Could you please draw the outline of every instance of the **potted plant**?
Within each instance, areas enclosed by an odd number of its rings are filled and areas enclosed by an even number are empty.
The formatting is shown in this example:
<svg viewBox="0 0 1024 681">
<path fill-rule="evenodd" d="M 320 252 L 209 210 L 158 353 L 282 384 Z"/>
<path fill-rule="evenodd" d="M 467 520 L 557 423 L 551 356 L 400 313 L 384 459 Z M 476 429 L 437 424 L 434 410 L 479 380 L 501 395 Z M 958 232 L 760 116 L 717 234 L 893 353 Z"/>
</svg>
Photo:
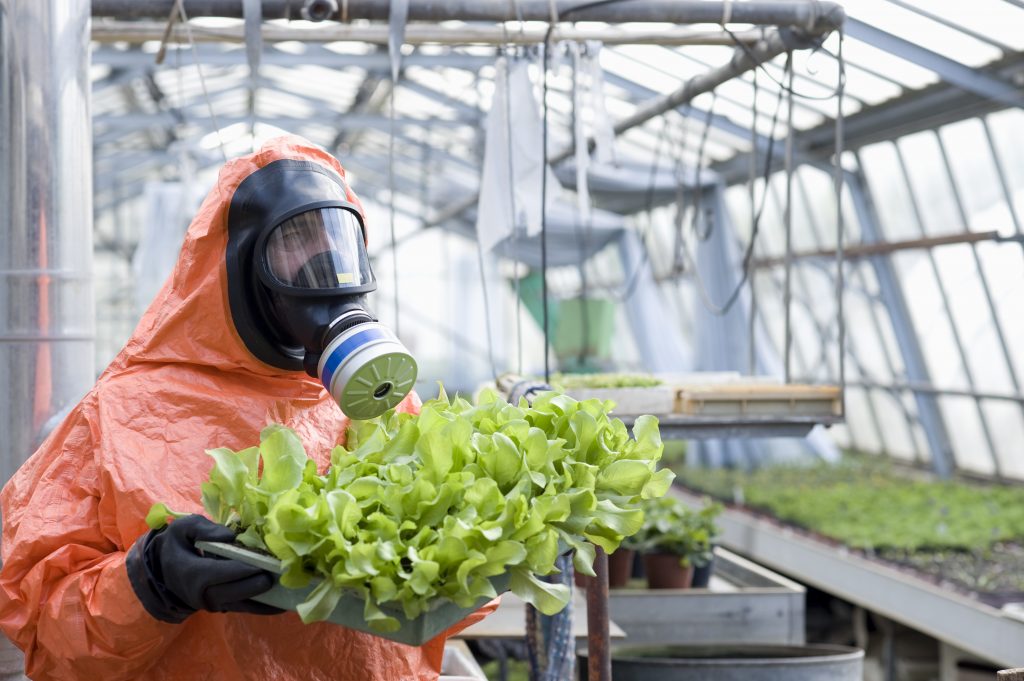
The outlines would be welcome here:
<svg viewBox="0 0 1024 681">
<path fill-rule="evenodd" d="M 645 518 L 643 527 L 634 542 L 643 547 L 645 568 L 650 588 L 687 588 L 691 586 L 694 569 L 710 562 L 712 554 L 711 541 L 717 531 L 713 522 L 721 508 L 716 504 L 709 504 L 700 511 L 692 511 L 682 501 L 668 497 L 648 501 L 645 505 Z"/>
<path fill-rule="evenodd" d="M 715 542 L 720 532 L 716 520 L 722 509 L 721 504 L 708 501 L 700 511 L 691 514 L 692 527 L 696 535 L 707 538 L 707 549 L 691 557 L 694 568 L 691 587 L 696 588 L 707 588 L 714 568 L 714 552 Z"/>
</svg>

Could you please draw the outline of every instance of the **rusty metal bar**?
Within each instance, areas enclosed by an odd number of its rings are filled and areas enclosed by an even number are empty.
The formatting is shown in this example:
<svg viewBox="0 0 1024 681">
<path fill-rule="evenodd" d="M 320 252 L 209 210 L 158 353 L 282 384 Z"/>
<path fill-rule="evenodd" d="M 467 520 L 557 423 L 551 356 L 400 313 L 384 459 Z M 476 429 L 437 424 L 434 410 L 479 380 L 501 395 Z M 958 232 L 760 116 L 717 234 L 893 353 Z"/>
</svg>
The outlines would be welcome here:
<svg viewBox="0 0 1024 681">
<path fill-rule="evenodd" d="M 586 591 L 588 635 L 588 679 L 595 681 L 611 681 L 610 635 L 609 630 L 608 556 L 600 546 L 595 546 L 596 551 L 594 565 L 595 577 L 588 580 L 588 587 Z"/>
<path fill-rule="evenodd" d="M 843 254 L 845 259 L 850 259 L 884 255 L 907 250 L 929 249 L 940 246 L 975 243 L 987 241 L 1004 241 L 997 230 L 985 232 L 974 232 L 890 242 L 871 243 L 844 247 Z M 835 249 L 819 249 L 810 251 L 799 252 L 792 255 L 794 260 L 813 258 L 835 258 L 837 253 Z M 783 255 L 778 257 L 758 258 L 753 260 L 753 267 L 758 268 L 769 268 L 785 264 L 786 259 Z"/>
</svg>

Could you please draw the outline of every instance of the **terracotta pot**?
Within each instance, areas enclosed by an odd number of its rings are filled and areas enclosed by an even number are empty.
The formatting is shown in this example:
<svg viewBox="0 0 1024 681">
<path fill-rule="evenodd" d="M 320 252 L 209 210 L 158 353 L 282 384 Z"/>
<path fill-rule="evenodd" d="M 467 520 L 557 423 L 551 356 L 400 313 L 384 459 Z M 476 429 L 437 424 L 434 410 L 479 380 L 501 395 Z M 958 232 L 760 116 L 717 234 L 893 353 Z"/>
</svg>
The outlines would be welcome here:
<svg viewBox="0 0 1024 681">
<path fill-rule="evenodd" d="M 690 587 L 693 575 L 693 565 L 685 567 L 680 565 L 681 557 L 675 554 L 655 553 L 644 554 L 645 569 L 647 576 L 649 588 L 654 589 L 684 589 Z"/>
<path fill-rule="evenodd" d="M 608 556 L 609 582 L 609 588 L 622 588 L 626 586 L 631 576 L 635 554 L 633 550 L 621 548 Z M 586 589 L 594 578 L 575 572 L 574 579 L 576 587 Z"/>
<path fill-rule="evenodd" d="M 620 548 L 608 556 L 609 584 L 610 588 L 622 588 L 626 586 L 631 576 L 635 553 L 632 549 Z"/>
</svg>

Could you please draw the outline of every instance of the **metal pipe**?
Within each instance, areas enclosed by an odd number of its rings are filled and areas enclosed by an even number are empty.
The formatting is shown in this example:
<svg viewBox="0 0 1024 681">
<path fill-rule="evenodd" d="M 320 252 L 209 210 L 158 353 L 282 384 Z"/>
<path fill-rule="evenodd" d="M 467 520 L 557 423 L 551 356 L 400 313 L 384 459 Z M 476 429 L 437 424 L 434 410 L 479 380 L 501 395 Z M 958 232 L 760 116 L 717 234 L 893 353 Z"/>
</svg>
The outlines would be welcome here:
<svg viewBox="0 0 1024 681">
<path fill-rule="evenodd" d="M 579 0 L 519 0 L 516 4 L 504 0 L 421 0 L 410 2 L 407 21 L 550 21 L 553 4 L 557 15 L 564 20 L 605 22 L 610 23 L 647 22 L 682 24 L 704 23 L 719 24 L 726 18 L 732 23 L 800 27 L 819 34 L 835 28 L 843 21 L 844 13 L 840 3 L 827 1 L 801 2 L 769 1 L 733 2 L 694 0 L 651 0 L 611 3 L 577 11 Z M 92 0 L 92 14 L 96 17 L 115 17 L 123 19 L 167 19 L 175 0 Z M 191 18 L 208 16 L 242 18 L 242 6 L 238 0 L 182 0 L 186 13 Z M 348 0 L 344 3 L 347 21 L 362 19 L 385 21 L 389 18 L 390 0 Z M 263 0 L 263 18 L 268 19 L 299 19 L 297 3 L 293 0 Z"/>
<path fill-rule="evenodd" d="M 0 238 L 0 397 L 0 481 L 6 481 L 39 444 L 51 424 L 49 420 L 82 396 L 94 382 L 92 274 L 91 134 L 89 104 L 89 0 L 69 0 L 25 3 L 17 0 L 0 0 L 0 183 L 0 210 L 5 211 Z"/>
<path fill-rule="evenodd" d="M 792 192 L 794 135 L 795 131 L 793 123 L 793 97 L 794 69 L 792 61 L 792 53 L 787 58 L 786 69 L 788 76 L 787 128 L 785 144 L 784 165 L 786 194 L 784 210 L 785 252 L 785 265 L 783 303 L 784 307 L 784 382 L 790 383 L 791 374 L 792 317 L 791 313 L 792 259 Z"/>
<path fill-rule="evenodd" d="M 597 40 L 607 45 L 641 44 L 667 46 L 696 45 L 735 45 L 736 40 L 749 44 L 757 43 L 762 34 L 758 31 L 739 31 L 730 35 L 723 31 L 695 30 L 689 27 L 649 30 L 624 29 L 617 27 L 580 29 L 572 27 L 564 27 L 554 31 L 552 41 L 582 41 Z M 483 44 L 488 45 L 534 45 L 544 41 L 546 29 L 509 30 L 502 26 L 468 25 L 451 28 L 424 24 L 413 24 L 406 27 L 404 43 L 412 45 L 432 44 L 455 45 Z M 388 39 L 388 27 L 383 25 L 332 24 L 310 28 L 298 28 L 288 25 L 264 24 L 262 28 L 263 41 L 269 43 L 299 41 L 304 43 L 351 41 L 385 45 Z M 92 39 L 100 43 L 127 42 L 133 43 L 162 40 L 166 29 L 165 22 L 102 20 L 93 24 Z M 193 23 L 189 25 L 195 42 L 238 43 L 244 42 L 243 26 L 211 27 Z M 188 43 L 188 34 L 182 26 L 174 25 L 167 38 L 169 43 Z"/>
<path fill-rule="evenodd" d="M 729 62 L 691 79 L 674 92 L 648 100 L 637 107 L 634 113 L 617 122 L 612 129 L 617 136 L 658 116 L 687 104 L 699 95 L 709 92 L 726 82 L 789 50 L 811 46 L 795 34 L 776 31 L 768 35 L 762 42 L 747 50 L 737 49 Z M 425 223 L 425 228 L 434 227 L 454 218 L 477 204 L 478 194 L 474 194 L 457 203 Z M 572 140 L 565 148 L 549 157 L 548 161 L 552 166 L 574 155 L 576 145 Z M 592 146 L 594 141 L 591 137 L 588 141 L 588 146 Z M 711 5 L 716 3 L 700 3 Z"/>
<path fill-rule="evenodd" d="M 92 236 L 89 47 L 89 0 L 0 0 L 0 216 L 0 463 L 0 483 L 5 483 L 34 451 L 62 413 L 79 400 L 94 382 L 93 363 Z M 0 636 L 0 676 L 21 678 L 22 655 Z"/>
</svg>

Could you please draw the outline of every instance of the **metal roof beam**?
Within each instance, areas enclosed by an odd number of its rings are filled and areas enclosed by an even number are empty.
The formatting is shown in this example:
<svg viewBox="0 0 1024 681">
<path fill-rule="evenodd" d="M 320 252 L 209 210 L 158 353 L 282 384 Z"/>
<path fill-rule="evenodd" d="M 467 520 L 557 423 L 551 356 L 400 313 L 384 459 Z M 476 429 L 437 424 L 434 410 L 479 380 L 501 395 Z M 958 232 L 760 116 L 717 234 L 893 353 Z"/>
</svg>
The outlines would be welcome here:
<svg viewBox="0 0 1024 681">
<path fill-rule="evenodd" d="M 945 56 L 849 16 L 845 26 L 845 32 L 849 37 L 860 40 L 900 58 L 932 71 L 945 81 L 974 94 L 1003 103 L 1008 106 L 1020 107 L 1024 105 L 1024 98 L 1019 87 L 998 77 L 964 65 Z"/>
<path fill-rule="evenodd" d="M 710 124 L 716 129 L 749 143 L 752 137 L 751 130 L 736 123 L 723 114 L 710 113 Z M 614 73 L 605 71 L 604 77 L 606 81 L 624 89 L 639 97 L 646 98 L 658 95 L 656 91 L 629 80 Z M 709 111 L 686 103 L 675 110 L 682 115 L 701 119 L 708 120 Z M 756 132 L 755 136 L 758 153 L 765 153 L 772 140 L 767 136 Z M 776 148 L 783 140 L 775 140 Z"/>
<path fill-rule="evenodd" d="M 313 124 L 331 128 L 345 129 L 349 130 L 370 128 L 385 131 L 389 131 L 390 121 L 386 116 L 370 114 L 352 114 L 330 119 L 320 120 L 297 116 L 257 116 L 255 121 L 287 129 Z M 178 125 L 178 120 L 169 112 L 154 112 L 152 113 L 131 113 L 123 115 L 104 114 L 93 118 L 94 128 L 107 129 L 118 134 L 136 130 Z M 406 127 L 411 126 L 448 128 L 475 125 L 476 121 L 469 121 L 442 119 L 421 119 L 402 117 L 395 119 L 395 127 Z M 218 116 L 217 121 L 222 129 L 240 122 L 250 122 L 251 116 Z M 185 125 L 201 125 L 213 122 L 207 118 L 190 118 Z"/>
<path fill-rule="evenodd" d="M 920 131 L 933 129 L 973 117 L 981 116 L 1006 108 L 1003 102 L 980 97 L 947 82 L 939 82 L 920 90 L 910 92 L 900 97 L 871 106 L 844 118 L 844 148 L 853 151 L 873 143 L 893 139 Z M 797 162 L 827 163 L 834 152 L 834 119 L 830 118 L 815 127 L 797 132 L 795 158 Z M 1003 81 L 1024 84 L 1024 55 L 1016 54 L 975 72 L 980 75 L 993 75 Z M 730 184 L 745 180 L 747 176 L 747 154 L 743 153 L 711 166 Z M 772 170 L 779 170 L 782 166 L 782 157 L 776 157 Z"/>
<path fill-rule="evenodd" d="M 265 65 L 294 67 L 308 65 L 323 66 L 333 68 L 356 67 L 375 72 L 389 72 L 390 66 L 387 53 L 348 54 L 335 52 L 319 45 L 306 45 L 302 53 L 284 52 L 275 48 L 266 48 L 261 55 L 261 63 Z M 426 54 L 416 53 L 403 57 L 403 66 L 448 67 L 474 71 L 494 63 L 494 57 L 480 56 L 453 51 L 442 54 Z M 92 50 L 92 61 L 93 65 L 106 65 L 117 68 L 129 68 L 152 67 L 155 62 L 155 53 L 142 51 L 137 49 L 124 50 L 103 46 Z M 205 45 L 200 45 L 195 48 L 201 64 L 209 66 L 247 66 L 246 51 L 240 48 L 227 50 Z M 194 57 L 191 49 L 181 47 L 182 52 L 181 65 L 193 67 Z M 174 64 L 174 49 L 169 49 L 165 64 Z"/>
</svg>

